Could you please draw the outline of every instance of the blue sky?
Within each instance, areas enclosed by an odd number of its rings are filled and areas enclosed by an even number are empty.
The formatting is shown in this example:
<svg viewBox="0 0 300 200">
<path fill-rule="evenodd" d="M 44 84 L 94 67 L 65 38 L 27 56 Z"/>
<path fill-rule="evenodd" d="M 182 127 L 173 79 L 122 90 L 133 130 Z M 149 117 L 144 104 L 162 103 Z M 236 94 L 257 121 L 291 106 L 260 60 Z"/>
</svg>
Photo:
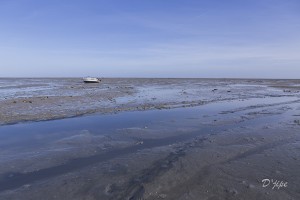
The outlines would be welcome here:
<svg viewBox="0 0 300 200">
<path fill-rule="evenodd" d="M 32 77 L 68 77 L 73 76 L 80 77 L 88 75 L 102 77 L 187 77 L 264 78 L 300 78 L 300 1 L 296 0 L 209 0 L 205 1 L 197 0 L 43 0 L 0 0 L 0 77 L 17 77 L 21 76 Z"/>
</svg>

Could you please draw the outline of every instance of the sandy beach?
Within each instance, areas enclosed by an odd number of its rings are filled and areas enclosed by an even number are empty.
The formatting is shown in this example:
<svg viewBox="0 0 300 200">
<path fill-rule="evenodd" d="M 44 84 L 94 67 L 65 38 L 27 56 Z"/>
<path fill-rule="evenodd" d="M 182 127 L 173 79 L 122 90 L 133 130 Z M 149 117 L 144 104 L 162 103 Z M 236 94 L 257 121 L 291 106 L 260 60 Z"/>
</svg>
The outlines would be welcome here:
<svg viewBox="0 0 300 200">
<path fill-rule="evenodd" d="M 29 200 L 48 199 L 80 200 L 141 199 L 149 200 L 158 199 L 196 199 L 219 200 L 228 199 L 296 199 L 300 199 L 300 80 L 219 79 L 102 79 L 101 84 L 84 84 L 81 79 L 72 78 L 66 79 L 8 79 L 0 78 L 0 199 L 10 200 L 21 199 Z"/>
</svg>

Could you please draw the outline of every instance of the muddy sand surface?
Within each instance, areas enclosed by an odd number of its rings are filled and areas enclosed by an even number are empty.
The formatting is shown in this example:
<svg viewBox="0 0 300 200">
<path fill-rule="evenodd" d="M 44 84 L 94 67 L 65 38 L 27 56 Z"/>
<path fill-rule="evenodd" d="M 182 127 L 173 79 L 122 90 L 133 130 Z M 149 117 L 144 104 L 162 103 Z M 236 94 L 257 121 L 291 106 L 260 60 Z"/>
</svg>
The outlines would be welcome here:
<svg viewBox="0 0 300 200">
<path fill-rule="evenodd" d="M 300 199 L 300 80 L 176 79 L 103 79 L 100 84 L 83 84 L 80 79 L 0 79 L 0 199 L 32 199 L 96 200 L 125 199 L 196 199 L 221 199 Z"/>
</svg>

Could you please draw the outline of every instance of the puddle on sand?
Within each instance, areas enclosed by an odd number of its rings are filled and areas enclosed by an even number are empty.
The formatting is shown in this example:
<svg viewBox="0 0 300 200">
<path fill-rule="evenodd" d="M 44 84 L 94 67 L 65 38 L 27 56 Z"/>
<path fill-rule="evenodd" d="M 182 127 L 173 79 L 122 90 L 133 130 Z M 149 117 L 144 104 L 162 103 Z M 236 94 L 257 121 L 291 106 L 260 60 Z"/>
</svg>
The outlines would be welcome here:
<svg viewBox="0 0 300 200">
<path fill-rule="evenodd" d="M 79 130 L 88 131 L 93 134 L 108 134 L 114 132 L 115 130 L 136 127 L 141 127 L 141 128 L 154 126 L 159 123 L 159 124 L 166 123 L 166 125 L 170 125 L 170 121 L 176 121 L 171 126 L 181 128 L 190 119 L 199 119 L 199 120 L 205 116 L 216 116 L 221 112 L 231 110 L 242 107 L 246 107 L 259 105 L 283 103 L 298 100 L 298 98 L 292 97 L 272 97 L 270 98 L 257 98 L 246 100 L 238 100 L 216 103 L 212 103 L 195 107 L 183 108 L 178 108 L 167 110 L 158 110 L 140 111 L 126 112 L 114 114 L 100 115 L 99 114 L 80 117 L 38 122 L 23 123 L 12 125 L 0 126 L 0 150 L 7 147 L 9 145 L 19 145 L 26 144 L 26 141 L 33 143 L 38 141 L 40 143 L 43 138 L 48 138 L 45 136 L 60 132 L 63 139 L 65 133 Z M 227 118 L 227 115 L 219 115 L 218 118 Z"/>
<path fill-rule="evenodd" d="M 78 130 L 86 130 L 93 134 L 113 134 L 115 130 L 127 128 L 138 127 L 142 128 L 146 126 L 150 128 L 155 126 L 159 123 L 168 126 L 174 126 L 171 128 L 181 128 L 184 126 L 189 126 L 190 119 L 199 119 L 196 123 L 200 131 L 188 131 L 183 135 L 177 135 L 165 138 L 151 139 L 145 139 L 143 145 L 130 146 L 122 149 L 115 149 L 108 152 L 71 160 L 62 165 L 47 168 L 25 174 L 19 173 L 13 174 L 13 178 L 4 176 L 0 182 L 2 190 L 17 188 L 24 184 L 59 175 L 119 156 L 129 154 L 147 148 L 152 148 L 172 144 L 192 138 L 196 136 L 208 134 L 209 132 L 221 130 L 228 127 L 234 127 L 236 124 L 216 126 L 212 124 L 201 125 L 201 119 L 207 115 L 225 119 L 232 115 L 239 115 L 236 113 L 231 113 L 224 115 L 219 115 L 220 112 L 233 109 L 258 105 L 269 104 L 274 104 L 290 102 L 297 100 L 296 98 L 284 97 L 271 97 L 273 98 L 252 99 L 240 101 L 233 101 L 217 103 L 213 103 L 196 107 L 171 109 L 172 110 L 158 110 L 127 112 L 109 115 L 96 115 L 73 118 L 58 120 L 9 125 L 0 127 L 0 150 L 6 150 L 16 146 L 26 148 L 26 145 L 33 145 L 36 143 L 40 145 L 49 141 L 49 135 L 56 134 L 55 140 L 65 137 L 64 133 L 69 135 Z M 255 120 L 255 124 L 264 123 L 268 120 Z M 268 121 L 275 120 L 272 115 Z M 177 123 L 171 123 L 170 120 L 175 120 Z"/>
</svg>

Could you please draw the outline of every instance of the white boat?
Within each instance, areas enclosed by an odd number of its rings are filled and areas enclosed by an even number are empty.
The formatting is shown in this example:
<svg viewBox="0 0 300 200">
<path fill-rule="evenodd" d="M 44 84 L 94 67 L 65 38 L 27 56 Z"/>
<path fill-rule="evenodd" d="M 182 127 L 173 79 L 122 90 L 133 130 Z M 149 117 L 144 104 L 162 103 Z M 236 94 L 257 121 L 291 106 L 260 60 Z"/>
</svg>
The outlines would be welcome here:
<svg viewBox="0 0 300 200">
<path fill-rule="evenodd" d="M 97 78 L 89 77 L 85 77 L 87 78 L 83 78 L 83 81 L 86 83 L 99 83 L 101 80 Z"/>
</svg>

